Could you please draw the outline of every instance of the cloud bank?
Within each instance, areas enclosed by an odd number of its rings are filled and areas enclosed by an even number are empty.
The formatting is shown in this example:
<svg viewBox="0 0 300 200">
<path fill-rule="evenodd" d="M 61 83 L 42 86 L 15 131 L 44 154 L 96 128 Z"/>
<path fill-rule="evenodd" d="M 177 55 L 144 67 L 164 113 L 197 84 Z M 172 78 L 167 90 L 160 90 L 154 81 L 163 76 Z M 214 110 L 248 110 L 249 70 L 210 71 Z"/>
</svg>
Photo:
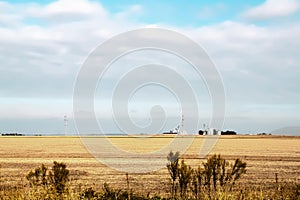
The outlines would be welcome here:
<svg viewBox="0 0 300 200">
<path fill-rule="evenodd" d="M 263 4 L 252 7 L 237 14 L 246 18 L 225 19 L 221 22 L 207 25 L 177 26 L 157 23 L 153 24 L 144 23 L 139 17 L 145 12 L 143 5 L 136 4 L 128 6 L 120 12 L 112 12 L 96 1 L 80 0 L 74 2 L 69 0 L 59 0 L 47 4 L 29 3 L 18 3 L 0 2 L 0 102 L 0 123 L 1 127 L 0 132 L 10 131 L 33 132 L 40 130 L 44 132 L 58 132 L 63 129 L 63 115 L 66 114 L 72 118 L 72 99 L 73 85 L 82 64 L 90 52 L 102 42 L 119 33 L 138 28 L 153 26 L 173 29 L 185 34 L 203 46 L 215 63 L 223 78 L 227 96 L 227 116 L 224 128 L 235 129 L 240 132 L 271 131 L 284 126 L 293 126 L 299 121 L 300 101 L 299 84 L 300 64 L 300 32 L 299 19 L 295 18 L 289 22 L 284 21 L 274 24 L 255 24 L 256 20 L 276 20 L 295 15 L 299 12 L 299 1 L 291 0 L 284 1 L 276 0 L 267 0 Z M 43 123 L 43 128 L 33 124 L 30 128 L 23 126 L 30 120 L 43 118 L 49 122 Z M 203 115 L 205 123 L 209 120 Z M 51 123 L 51 119 L 55 119 L 55 123 Z M 56 124 L 61 118 L 61 124 Z M 55 124 L 57 128 L 51 128 Z"/>
<path fill-rule="evenodd" d="M 284 17 L 294 14 L 299 11 L 300 7 L 300 2 L 297 0 L 283 0 L 285 1 L 279 0 L 267 0 L 262 4 L 260 5 L 250 9 L 244 14 L 247 18 L 258 20 L 271 19 L 273 18 Z"/>
</svg>

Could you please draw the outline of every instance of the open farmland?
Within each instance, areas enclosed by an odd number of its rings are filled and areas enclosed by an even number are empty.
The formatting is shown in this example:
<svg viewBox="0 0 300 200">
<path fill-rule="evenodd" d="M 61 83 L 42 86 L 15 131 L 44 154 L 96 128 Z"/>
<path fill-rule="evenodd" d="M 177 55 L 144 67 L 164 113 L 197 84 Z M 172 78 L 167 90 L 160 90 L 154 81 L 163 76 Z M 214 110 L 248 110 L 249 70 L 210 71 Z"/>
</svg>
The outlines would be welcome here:
<svg viewBox="0 0 300 200">
<path fill-rule="evenodd" d="M 94 187 L 99 188 L 106 182 L 120 188 L 126 188 L 126 179 L 125 172 L 118 172 L 102 164 L 92 157 L 82 144 L 80 137 L 0 137 L 0 184 L 5 186 L 14 185 L 22 185 L 28 181 L 24 178 L 28 172 L 43 163 L 50 167 L 53 161 L 65 162 L 70 170 L 71 186 L 76 190 L 85 185 L 94 185 Z M 260 136 L 221 136 L 210 153 L 211 154 L 220 154 L 228 160 L 232 160 L 236 158 L 240 158 L 247 163 L 247 173 L 241 180 L 241 184 L 258 184 L 275 183 L 275 173 L 278 173 L 278 177 L 279 181 L 300 181 L 300 137 Z M 129 174 L 130 187 L 136 191 L 147 193 L 163 194 L 169 191 L 170 183 L 168 173 L 166 168 L 157 171 L 145 174 Z M 115 145 L 127 151 L 134 152 L 145 152 L 157 150 L 168 143 L 172 140 L 172 136 L 158 136 L 144 139 L 123 136 L 125 137 L 110 137 L 109 140 Z M 194 167 L 198 166 L 205 158 L 199 159 L 199 152 L 203 142 L 204 136 L 197 136 L 187 151 L 182 157 L 189 164 Z"/>
</svg>

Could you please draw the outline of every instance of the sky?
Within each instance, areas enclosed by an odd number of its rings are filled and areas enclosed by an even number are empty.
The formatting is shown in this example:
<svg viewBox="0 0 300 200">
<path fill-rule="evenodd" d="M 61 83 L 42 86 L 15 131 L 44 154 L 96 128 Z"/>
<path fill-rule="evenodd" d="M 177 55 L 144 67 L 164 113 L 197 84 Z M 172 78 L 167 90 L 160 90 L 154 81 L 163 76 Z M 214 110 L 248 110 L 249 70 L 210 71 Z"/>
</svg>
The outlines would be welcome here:
<svg viewBox="0 0 300 200">
<path fill-rule="evenodd" d="M 223 130 L 234 130 L 240 133 L 275 133 L 278 129 L 282 133 L 299 135 L 300 107 L 300 55 L 300 0 L 267 0 L 239 1 L 235 0 L 223 1 L 188 1 L 170 0 L 162 1 L 106 0 L 81 0 L 35 1 L 11 0 L 0 2 L 0 133 L 13 132 L 29 134 L 64 134 L 64 115 L 68 116 L 68 134 L 76 134 L 73 110 L 73 92 L 77 77 L 84 62 L 92 51 L 102 43 L 114 36 L 135 29 L 152 27 L 173 30 L 185 35 L 203 47 L 214 63 L 222 78 L 226 96 L 226 112 Z M 172 65 L 188 78 L 195 89 L 200 92 L 198 96 L 200 100 L 200 124 L 209 124 L 211 113 L 211 99 L 203 81 L 194 79 L 190 67 L 170 56 L 153 52 L 142 52 L 122 60 L 112 68 L 101 91 L 96 91 L 95 108 L 98 121 L 103 123 L 103 130 L 108 133 L 116 133 L 121 131 L 114 123 L 109 96 L 102 97 L 99 93 L 110 94 L 114 86 L 123 74 L 119 66 L 137 62 L 137 58 L 155 58 L 157 62 L 168 58 L 173 61 L 167 64 Z M 161 87 L 153 85 L 133 94 L 129 102 L 128 111 L 132 121 L 139 126 L 146 126 L 151 123 L 150 114 L 151 108 L 156 105 L 164 106 L 167 117 L 166 122 L 161 131 L 167 131 L 180 124 L 181 110 L 175 95 Z M 197 132 L 194 127 L 185 127 L 190 132 Z"/>
</svg>

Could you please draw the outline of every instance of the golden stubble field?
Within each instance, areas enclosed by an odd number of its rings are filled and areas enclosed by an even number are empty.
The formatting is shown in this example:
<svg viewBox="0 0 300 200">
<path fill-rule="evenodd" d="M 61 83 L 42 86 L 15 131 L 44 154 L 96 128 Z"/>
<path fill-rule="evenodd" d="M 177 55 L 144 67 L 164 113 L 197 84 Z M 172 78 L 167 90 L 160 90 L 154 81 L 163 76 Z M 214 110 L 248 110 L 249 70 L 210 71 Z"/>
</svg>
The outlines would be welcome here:
<svg viewBox="0 0 300 200">
<path fill-rule="evenodd" d="M 26 184 L 27 181 L 25 177 L 28 172 L 44 163 L 50 168 L 53 161 L 65 162 L 71 174 L 71 185 L 74 189 L 91 185 L 100 189 L 105 182 L 109 183 L 115 187 L 126 188 L 126 179 L 125 172 L 119 172 L 108 167 L 98 161 L 86 150 L 79 137 L 56 137 L 52 136 L 46 137 L 41 136 L 33 137 L 6 137 L 2 136 L 0 139 L 0 185 L 9 185 Z M 229 160 L 240 158 L 247 163 L 247 173 L 242 180 L 241 184 L 268 184 L 275 181 L 275 173 L 278 173 L 279 181 L 300 181 L 300 137 L 262 136 L 221 136 L 212 150 L 209 155 L 220 154 L 225 158 Z M 164 193 L 169 190 L 170 184 L 168 173 L 166 167 L 158 171 L 144 174 L 129 174 L 130 187 L 136 191 L 156 193 L 157 194 Z M 109 137 L 110 142 L 120 148 L 127 151 L 140 153 L 158 150 L 172 140 L 172 136 L 160 136 L 145 138 L 124 137 Z M 204 159 L 199 159 L 199 152 L 204 140 L 204 136 L 197 136 L 191 145 L 182 157 L 186 162 L 194 167 L 198 166 Z M 134 169 L 134 163 L 131 163 Z"/>
</svg>

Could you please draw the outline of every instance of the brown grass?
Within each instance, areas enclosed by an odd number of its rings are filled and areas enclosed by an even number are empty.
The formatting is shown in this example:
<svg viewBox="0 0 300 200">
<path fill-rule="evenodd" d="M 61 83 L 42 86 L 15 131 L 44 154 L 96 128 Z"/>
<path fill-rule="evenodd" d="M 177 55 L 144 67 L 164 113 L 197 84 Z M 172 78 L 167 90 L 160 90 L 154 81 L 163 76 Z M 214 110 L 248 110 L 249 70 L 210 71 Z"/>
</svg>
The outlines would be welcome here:
<svg viewBox="0 0 300 200">
<path fill-rule="evenodd" d="M 81 142 L 80 138 L 76 137 L 0 137 L 0 185 L 4 186 L 15 185 L 24 185 L 28 181 L 23 177 L 31 170 L 43 163 L 50 167 L 54 160 L 66 163 L 71 172 L 71 184 L 75 190 L 85 185 L 94 185 L 95 188 L 101 188 L 105 181 L 121 188 L 126 188 L 125 173 L 116 171 L 100 163 L 90 155 Z M 243 184 L 275 183 L 275 173 L 278 173 L 278 177 L 280 181 L 300 181 L 300 137 L 250 136 L 222 136 L 209 154 L 220 154 L 226 159 L 231 160 L 236 158 L 240 158 L 247 163 L 247 174 L 243 180 Z M 160 194 L 164 193 L 170 189 L 170 184 L 166 168 L 159 171 L 146 174 L 130 174 L 130 185 L 134 190 L 146 193 L 150 191 L 156 194 Z M 172 137 L 168 136 L 144 138 L 124 137 L 110 137 L 109 140 L 115 145 L 127 151 L 136 152 L 148 152 L 157 150 L 171 141 Z M 183 156 L 187 163 L 195 167 L 205 160 L 199 158 L 199 151 L 205 137 L 197 136 L 188 150 Z"/>
</svg>

